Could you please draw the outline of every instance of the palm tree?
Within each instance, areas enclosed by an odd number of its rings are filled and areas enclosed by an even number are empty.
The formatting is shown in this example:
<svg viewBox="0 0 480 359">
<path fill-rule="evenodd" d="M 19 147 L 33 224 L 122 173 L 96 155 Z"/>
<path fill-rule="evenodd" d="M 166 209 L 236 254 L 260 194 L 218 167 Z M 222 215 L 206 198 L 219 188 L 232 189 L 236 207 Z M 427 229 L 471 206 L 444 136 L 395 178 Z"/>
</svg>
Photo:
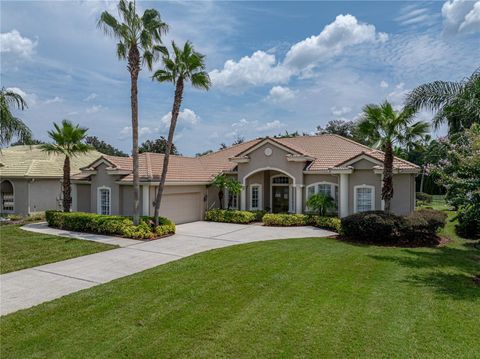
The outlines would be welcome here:
<svg viewBox="0 0 480 359">
<path fill-rule="evenodd" d="M 220 173 L 214 177 L 212 184 L 218 189 L 219 208 L 223 210 L 223 205 L 224 191 L 227 187 L 228 181 L 227 177 L 224 174 Z"/>
<path fill-rule="evenodd" d="M 65 156 L 63 168 L 63 181 L 62 185 L 63 193 L 63 211 L 68 212 L 70 211 L 72 200 L 71 196 L 70 169 L 70 158 L 87 152 L 94 148 L 83 142 L 86 137 L 86 133 L 88 129 L 73 125 L 69 120 L 63 120 L 60 127 L 58 124 L 54 123 L 54 130 L 48 132 L 49 137 L 54 141 L 54 143 L 42 144 L 40 148 L 49 153 L 53 153 Z"/>
<path fill-rule="evenodd" d="M 169 82 L 173 83 L 175 87 L 174 100 L 171 115 L 171 120 L 167 142 L 167 150 L 164 157 L 162 172 L 160 182 L 155 201 L 155 208 L 154 215 L 155 225 L 158 225 L 158 216 L 168 168 L 169 160 L 176 125 L 183 97 L 184 87 L 185 82 L 190 81 L 193 87 L 206 90 L 210 88 L 211 84 L 209 76 L 205 69 L 205 56 L 195 51 L 191 43 L 187 41 L 181 49 L 172 41 L 173 55 L 173 59 L 166 50 L 162 57 L 164 68 L 155 72 L 152 78 L 160 82 Z"/>
<path fill-rule="evenodd" d="M 136 13 L 135 1 L 120 0 L 118 6 L 120 21 L 106 11 L 102 13 L 98 21 L 98 27 L 102 28 L 107 35 L 111 35 L 118 40 L 117 47 L 117 55 L 120 60 L 127 59 L 128 64 L 127 68 L 130 74 L 131 82 L 131 115 L 132 131 L 133 183 L 134 198 L 133 203 L 133 221 L 136 226 L 139 222 L 140 209 L 139 204 L 139 162 L 138 139 L 138 102 L 137 98 L 138 92 L 137 88 L 138 76 L 143 62 L 151 71 L 153 62 L 157 60 L 159 51 L 164 53 L 165 49 L 161 44 L 161 36 L 168 31 L 168 25 L 162 21 L 159 12 L 154 9 L 147 9 L 141 17 Z"/>
<path fill-rule="evenodd" d="M 322 216 L 326 215 L 329 209 L 335 208 L 335 202 L 333 198 L 329 195 L 323 194 L 314 194 L 310 196 L 310 197 L 307 201 L 307 207 L 318 212 L 319 215 Z"/>
<path fill-rule="evenodd" d="M 464 129 L 470 128 L 473 123 L 480 123 L 480 68 L 477 68 L 471 76 L 459 82 L 443 81 L 436 81 L 418 86 L 406 98 L 406 107 L 411 107 L 415 110 L 426 109 L 436 112 L 433 122 L 435 128 L 446 122 L 449 127 L 449 133 L 451 134 L 460 132 Z"/>
<path fill-rule="evenodd" d="M 14 137 L 17 137 L 20 142 L 25 143 L 29 143 L 32 139 L 32 134 L 30 130 L 23 121 L 17 118 L 11 113 L 10 108 L 11 105 L 18 109 L 23 110 L 27 108 L 27 104 L 20 94 L 2 88 L 0 91 L 0 146 L 8 145 Z"/>
<path fill-rule="evenodd" d="M 386 101 L 380 105 L 369 104 L 363 108 L 363 115 L 358 126 L 359 131 L 365 138 L 367 142 L 377 148 L 381 148 L 384 152 L 382 198 L 385 202 L 385 211 L 390 213 L 390 203 L 393 196 L 393 146 L 396 144 L 404 145 L 408 138 L 424 136 L 429 130 L 429 124 L 423 121 L 412 123 L 415 112 L 412 108 L 405 108 L 399 112 L 395 111 L 389 102 Z"/>
</svg>

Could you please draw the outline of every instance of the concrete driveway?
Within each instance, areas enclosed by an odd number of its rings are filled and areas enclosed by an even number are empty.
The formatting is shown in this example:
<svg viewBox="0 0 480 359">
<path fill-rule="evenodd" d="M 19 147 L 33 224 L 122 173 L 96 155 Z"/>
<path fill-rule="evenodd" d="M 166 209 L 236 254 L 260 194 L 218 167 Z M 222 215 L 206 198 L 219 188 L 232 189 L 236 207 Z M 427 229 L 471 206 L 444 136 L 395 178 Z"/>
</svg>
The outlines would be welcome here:
<svg viewBox="0 0 480 359">
<path fill-rule="evenodd" d="M 83 233 L 56 230 L 49 228 L 45 224 L 27 225 L 22 228 L 31 231 L 59 235 L 86 240 L 118 244 L 121 248 L 89 255 L 0 275 L 1 294 L 0 299 L 0 314 L 3 315 L 40 304 L 74 292 L 104 283 L 201 252 L 233 245 L 258 241 L 289 238 L 322 237 L 335 235 L 336 233 L 312 227 L 265 227 L 257 224 L 247 225 L 206 222 L 200 221 L 177 226 L 177 233 L 170 237 L 153 241 L 133 241 L 115 237 L 87 235 Z"/>
</svg>

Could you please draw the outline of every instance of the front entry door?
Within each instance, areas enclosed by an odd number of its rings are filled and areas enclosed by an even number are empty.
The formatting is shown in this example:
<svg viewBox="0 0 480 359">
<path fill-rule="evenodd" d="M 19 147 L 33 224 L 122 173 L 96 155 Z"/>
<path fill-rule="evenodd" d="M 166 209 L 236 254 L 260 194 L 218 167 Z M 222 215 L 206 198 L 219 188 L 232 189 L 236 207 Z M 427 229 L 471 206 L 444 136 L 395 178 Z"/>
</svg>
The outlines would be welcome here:
<svg viewBox="0 0 480 359">
<path fill-rule="evenodd" d="M 287 186 L 273 186 L 272 189 L 272 212 L 275 213 L 288 213 L 289 207 L 289 187 Z"/>
</svg>

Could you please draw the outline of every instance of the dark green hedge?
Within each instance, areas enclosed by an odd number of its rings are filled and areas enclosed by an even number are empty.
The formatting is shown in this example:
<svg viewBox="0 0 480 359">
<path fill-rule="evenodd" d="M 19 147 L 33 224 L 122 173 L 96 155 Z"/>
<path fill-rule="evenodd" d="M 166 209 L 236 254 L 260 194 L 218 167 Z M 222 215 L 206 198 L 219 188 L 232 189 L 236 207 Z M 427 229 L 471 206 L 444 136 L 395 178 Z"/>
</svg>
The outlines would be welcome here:
<svg viewBox="0 0 480 359">
<path fill-rule="evenodd" d="M 46 219 L 49 226 L 57 228 L 75 231 L 101 234 L 108 235 L 116 235 L 138 239 L 151 239 L 166 235 L 175 233 L 175 224 L 167 218 L 159 217 L 160 225 L 153 229 L 153 217 L 142 217 L 138 226 L 133 225 L 133 221 L 130 217 L 106 215 L 101 215 L 92 213 L 74 212 L 46 211 Z"/>
<path fill-rule="evenodd" d="M 445 225 L 447 216 L 446 213 L 433 210 L 423 209 L 412 213 L 408 216 L 399 216 L 381 211 L 373 211 L 354 214 L 341 219 L 341 232 L 344 237 L 357 241 L 372 243 L 385 243 L 396 244 L 421 245 L 433 243 L 439 238 L 436 235 L 437 231 Z"/>
</svg>

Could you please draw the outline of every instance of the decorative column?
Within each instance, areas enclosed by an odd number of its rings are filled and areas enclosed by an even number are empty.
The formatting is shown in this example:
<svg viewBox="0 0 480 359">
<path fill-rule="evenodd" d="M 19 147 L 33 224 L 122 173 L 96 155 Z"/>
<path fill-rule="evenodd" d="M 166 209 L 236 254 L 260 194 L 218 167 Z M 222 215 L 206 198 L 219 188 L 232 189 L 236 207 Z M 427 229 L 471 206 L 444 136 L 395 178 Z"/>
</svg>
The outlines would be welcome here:
<svg viewBox="0 0 480 359">
<path fill-rule="evenodd" d="M 295 190 L 296 188 L 295 201 L 295 211 L 297 214 L 301 214 L 303 211 L 303 193 L 302 188 L 303 190 L 304 185 L 296 185 Z"/>
<path fill-rule="evenodd" d="M 340 177 L 340 189 L 339 187 L 340 193 L 340 206 L 339 211 L 340 217 L 344 217 L 348 216 L 349 212 L 349 196 L 348 189 L 349 187 L 348 183 L 349 175 L 341 172 Z"/>
<path fill-rule="evenodd" d="M 242 188 L 240 195 L 240 209 L 242 210 L 246 210 L 246 187 L 245 184 Z"/>
<path fill-rule="evenodd" d="M 72 200 L 71 207 L 71 211 L 77 211 L 78 204 L 77 203 L 77 185 L 76 183 L 72 183 L 71 186 L 71 194 Z"/>
<path fill-rule="evenodd" d="M 149 198 L 149 185 L 143 185 L 142 188 L 142 210 L 143 216 L 149 216 L 150 203 Z"/>
</svg>

